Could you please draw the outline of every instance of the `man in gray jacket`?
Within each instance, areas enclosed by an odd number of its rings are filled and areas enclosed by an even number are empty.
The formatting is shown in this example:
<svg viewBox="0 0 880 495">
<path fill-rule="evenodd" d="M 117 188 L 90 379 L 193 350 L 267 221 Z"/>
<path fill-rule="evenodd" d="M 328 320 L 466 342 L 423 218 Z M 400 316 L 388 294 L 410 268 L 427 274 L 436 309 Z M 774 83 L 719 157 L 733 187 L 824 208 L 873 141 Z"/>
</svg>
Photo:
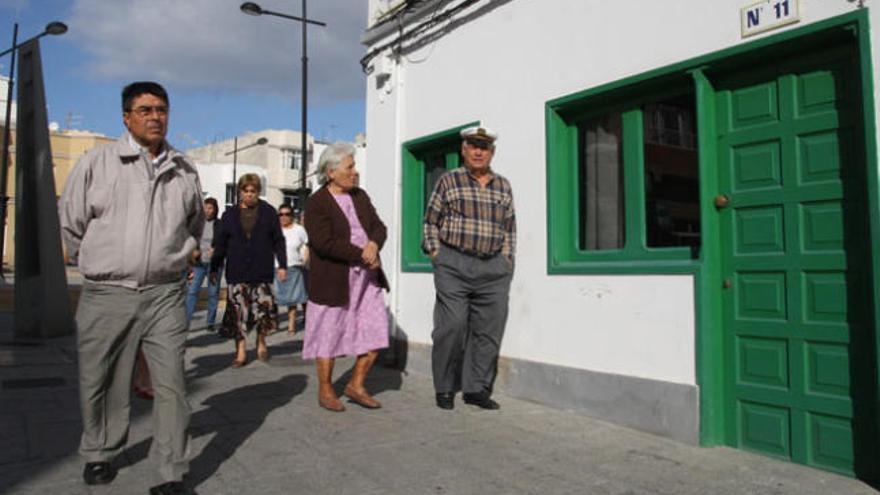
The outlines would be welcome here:
<svg viewBox="0 0 880 495">
<path fill-rule="evenodd" d="M 129 404 L 132 372 L 138 348 L 142 348 L 151 372 L 155 396 L 153 415 L 155 428 L 151 456 L 158 465 L 162 483 L 149 489 L 152 495 L 187 493 L 181 481 L 188 468 L 188 436 L 189 406 L 185 396 L 184 355 L 187 325 L 182 274 L 201 234 L 205 218 L 202 206 L 201 189 L 195 167 L 165 141 L 169 108 L 168 94 L 157 82 L 136 82 L 122 89 L 123 121 L 128 131 L 116 142 L 94 149 L 80 159 L 67 181 L 59 204 L 62 232 L 69 258 L 77 263 L 85 279 L 77 313 L 80 391 L 83 430 L 80 451 L 86 460 L 83 478 L 88 485 L 109 484 L 117 473 L 112 461 L 125 447 L 129 426 Z"/>
</svg>

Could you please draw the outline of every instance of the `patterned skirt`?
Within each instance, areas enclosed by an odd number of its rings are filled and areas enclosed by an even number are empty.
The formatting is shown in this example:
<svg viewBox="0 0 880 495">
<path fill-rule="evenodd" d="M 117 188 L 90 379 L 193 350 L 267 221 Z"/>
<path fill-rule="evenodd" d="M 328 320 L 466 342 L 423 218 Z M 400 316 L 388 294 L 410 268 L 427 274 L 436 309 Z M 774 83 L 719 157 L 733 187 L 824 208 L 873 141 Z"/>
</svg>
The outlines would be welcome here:
<svg viewBox="0 0 880 495">
<path fill-rule="evenodd" d="M 227 298 L 225 312 L 219 334 L 229 338 L 243 339 L 252 328 L 262 335 L 267 335 L 275 332 L 278 328 L 277 317 L 278 308 L 273 293 L 271 283 L 240 283 L 227 286 Z"/>
</svg>

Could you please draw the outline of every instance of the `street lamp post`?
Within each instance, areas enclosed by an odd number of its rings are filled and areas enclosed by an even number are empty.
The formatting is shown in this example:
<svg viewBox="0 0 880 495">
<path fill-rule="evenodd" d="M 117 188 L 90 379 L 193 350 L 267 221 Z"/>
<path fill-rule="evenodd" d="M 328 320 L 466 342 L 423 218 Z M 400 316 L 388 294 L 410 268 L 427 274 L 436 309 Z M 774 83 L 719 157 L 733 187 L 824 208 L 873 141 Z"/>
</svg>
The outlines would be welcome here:
<svg viewBox="0 0 880 495">
<path fill-rule="evenodd" d="M 9 77 L 7 84 L 7 95 L 5 105 L 5 116 L 4 121 L 3 144 L 0 150 L 1 155 L 0 159 L 0 280 L 5 279 L 2 269 L 5 252 L 5 236 L 8 201 L 7 187 L 8 179 L 9 144 L 11 139 L 11 106 L 14 84 L 16 51 L 20 46 L 47 35 L 61 35 L 68 31 L 67 25 L 61 22 L 54 21 L 47 24 L 43 32 L 19 44 L 17 41 L 18 23 L 14 23 L 12 44 L 10 48 L 0 53 L 0 57 L 11 54 Z"/>
<path fill-rule="evenodd" d="M 268 15 L 302 22 L 302 53 L 301 57 L 302 65 L 302 70 L 301 95 L 302 100 L 301 121 L 301 152 L 302 164 L 300 178 L 300 193 L 305 196 L 308 165 L 307 130 L 307 108 L 308 104 L 307 79 L 308 68 L 307 45 L 307 24 L 314 24 L 320 26 L 326 26 L 326 23 L 309 19 L 307 17 L 307 0 L 302 0 L 302 17 L 294 16 L 264 9 L 254 2 L 246 2 L 240 5 L 240 9 L 243 13 L 255 16 Z"/>
<path fill-rule="evenodd" d="M 237 152 L 259 145 L 262 145 L 268 142 L 267 138 L 261 137 L 254 142 L 239 149 L 237 143 L 238 139 L 237 135 L 234 139 L 234 146 L 232 151 L 225 153 L 224 157 L 232 154 L 233 158 L 233 195 L 232 200 L 233 206 L 237 204 L 237 183 L 236 185 L 237 177 Z"/>
</svg>

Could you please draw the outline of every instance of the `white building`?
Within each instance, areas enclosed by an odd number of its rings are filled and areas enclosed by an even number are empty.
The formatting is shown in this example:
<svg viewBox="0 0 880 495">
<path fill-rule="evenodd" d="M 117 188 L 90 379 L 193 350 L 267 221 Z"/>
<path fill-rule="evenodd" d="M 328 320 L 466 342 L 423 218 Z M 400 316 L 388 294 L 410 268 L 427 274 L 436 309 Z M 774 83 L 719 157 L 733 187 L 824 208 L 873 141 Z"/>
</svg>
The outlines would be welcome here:
<svg viewBox="0 0 880 495">
<path fill-rule="evenodd" d="M 0 119 L 5 119 L 5 110 L 9 85 L 9 78 L 5 76 L 0 76 Z M 17 113 L 16 103 L 13 98 L 10 108 L 10 126 L 14 128 L 16 123 Z M 4 124 L 2 120 L 0 120 L 0 128 Z M 0 141 L 2 141 L 1 137 Z"/>
<path fill-rule="evenodd" d="M 880 223 L 875 106 L 880 9 L 859 0 L 566 1 L 490 0 L 370 1 L 371 24 L 366 33 L 368 161 L 388 165 L 373 169 L 364 184 L 390 231 L 382 256 L 393 289 L 388 296 L 399 346 L 407 350 L 408 367 L 429 372 L 434 291 L 429 260 L 419 251 L 424 201 L 439 173 L 459 163 L 457 130 L 478 122 L 500 133 L 493 168 L 513 183 L 519 232 L 517 261 L 497 386 L 516 396 L 576 410 L 617 423 L 702 445 L 728 445 L 858 477 L 873 477 L 878 445 L 878 318 L 880 314 Z"/>
<path fill-rule="evenodd" d="M 301 187 L 302 154 L 301 149 L 301 133 L 296 131 L 267 129 L 237 137 L 237 149 L 235 143 L 236 138 L 228 139 L 205 146 L 191 149 L 186 152 L 198 166 L 200 176 L 204 188 L 218 199 L 219 203 L 230 203 L 235 182 L 243 172 L 242 164 L 247 164 L 249 170 L 259 170 L 263 184 L 262 198 L 275 207 L 283 203 L 292 204 L 295 209 L 301 209 L 300 198 L 297 192 Z M 315 171 L 317 160 L 327 144 L 306 136 L 310 151 L 305 186 L 312 191 L 316 190 Z M 360 139 L 355 142 L 357 167 L 364 177 L 366 166 L 364 141 Z M 257 142 L 262 138 L 266 139 L 265 145 Z M 212 184 L 210 190 L 206 184 Z"/>
</svg>

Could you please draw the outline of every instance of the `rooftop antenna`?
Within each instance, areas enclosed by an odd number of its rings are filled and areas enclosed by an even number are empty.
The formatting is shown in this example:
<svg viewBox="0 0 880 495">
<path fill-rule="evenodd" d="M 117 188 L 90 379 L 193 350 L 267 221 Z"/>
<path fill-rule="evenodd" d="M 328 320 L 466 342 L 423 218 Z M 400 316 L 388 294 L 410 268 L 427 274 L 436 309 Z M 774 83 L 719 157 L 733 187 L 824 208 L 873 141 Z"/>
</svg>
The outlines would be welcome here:
<svg viewBox="0 0 880 495">
<path fill-rule="evenodd" d="M 82 115 L 75 114 L 72 112 L 67 112 L 65 119 L 65 130 L 69 130 L 75 126 L 80 126 L 82 122 Z"/>
</svg>

